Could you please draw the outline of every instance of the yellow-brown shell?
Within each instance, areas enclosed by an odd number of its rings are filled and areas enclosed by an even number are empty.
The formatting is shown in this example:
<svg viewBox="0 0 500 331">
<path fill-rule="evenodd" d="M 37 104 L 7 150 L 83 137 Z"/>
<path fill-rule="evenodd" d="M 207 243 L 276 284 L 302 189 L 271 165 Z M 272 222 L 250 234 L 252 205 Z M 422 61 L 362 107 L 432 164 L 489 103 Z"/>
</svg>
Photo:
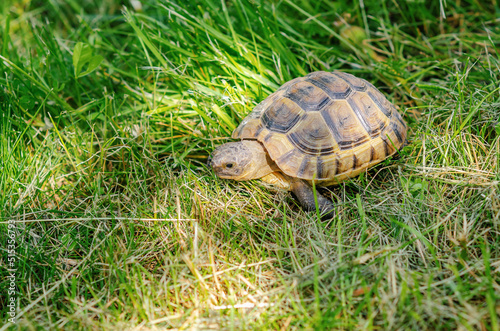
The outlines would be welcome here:
<svg viewBox="0 0 500 331">
<path fill-rule="evenodd" d="M 393 104 L 388 101 L 382 93 L 367 81 L 346 73 L 318 71 L 287 82 L 262 102 L 247 116 L 233 133 L 232 138 L 249 139 L 256 139 L 262 143 L 278 167 L 287 175 L 307 180 L 315 180 L 324 185 L 332 184 L 357 175 L 368 168 L 382 161 L 397 151 L 406 142 L 407 126 Z"/>
</svg>

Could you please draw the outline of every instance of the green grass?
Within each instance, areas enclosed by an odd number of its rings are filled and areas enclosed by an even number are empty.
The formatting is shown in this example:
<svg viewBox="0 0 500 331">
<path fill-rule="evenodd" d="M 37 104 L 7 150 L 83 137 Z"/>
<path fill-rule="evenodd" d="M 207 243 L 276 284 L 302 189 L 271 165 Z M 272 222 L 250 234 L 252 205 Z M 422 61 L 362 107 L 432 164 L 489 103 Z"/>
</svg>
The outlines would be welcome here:
<svg viewBox="0 0 500 331">
<path fill-rule="evenodd" d="M 10 297 L 16 298 L 17 323 L 0 324 L 0 330 L 33 329 L 242 329 L 443 330 L 500 330 L 500 33 L 498 1 L 305 1 L 196 0 L 182 1 L 143 1 L 140 9 L 127 1 L 3 0 L 0 7 L 0 314 L 6 323 Z M 233 129 L 254 106 L 287 80 L 315 71 L 339 69 L 369 80 L 395 103 L 409 125 L 410 142 L 398 160 L 388 160 L 367 173 L 323 192 L 335 201 L 338 215 L 326 223 L 301 210 L 290 195 L 257 181 L 239 182 L 218 179 L 204 164 L 211 150 L 228 139 Z M 88 63 L 75 72 L 74 49 L 82 46 L 104 60 L 90 73 L 81 77 Z M 9 295 L 9 251 L 9 240 L 15 240 L 15 295 Z M 8 233 L 8 220 L 16 222 Z"/>
</svg>

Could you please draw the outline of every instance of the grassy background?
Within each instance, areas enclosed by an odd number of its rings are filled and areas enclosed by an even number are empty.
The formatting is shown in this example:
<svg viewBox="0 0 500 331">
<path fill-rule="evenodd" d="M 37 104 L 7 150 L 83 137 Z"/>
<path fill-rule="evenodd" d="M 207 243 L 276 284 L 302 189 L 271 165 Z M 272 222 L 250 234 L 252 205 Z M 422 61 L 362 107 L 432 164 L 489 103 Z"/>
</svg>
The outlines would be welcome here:
<svg viewBox="0 0 500 331">
<path fill-rule="evenodd" d="M 0 250 L 0 317 L 7 320 L 7 220 L 15 220 L 18 320 L 0 329 L 195 329 L 418 329 L 499 330 L 500 312 L 500 56 L 500 10 L 496 0 L 414 1 L 369 0 L 361 1 L 315 1 L 191 0 L 187 1 L 5 0 L 0 3 Z M 410 143 L 399 160 L 391 160 L 325 193 L 335 201 L 339 215 L 328 223 L 302 211 L 288 194 L 255 181 L 240 183 L 218 179 L 203 165 L 212 148 L 228 140 L 233 129 L 252 108 L 285 81 L 315 70 L 344 70 L 373 82 L 395 103 L 410 126 Z M 75 75 L 73 52 L 79 41 L 103 60 L 94 72 L 80 78 Z"/>
</svg>

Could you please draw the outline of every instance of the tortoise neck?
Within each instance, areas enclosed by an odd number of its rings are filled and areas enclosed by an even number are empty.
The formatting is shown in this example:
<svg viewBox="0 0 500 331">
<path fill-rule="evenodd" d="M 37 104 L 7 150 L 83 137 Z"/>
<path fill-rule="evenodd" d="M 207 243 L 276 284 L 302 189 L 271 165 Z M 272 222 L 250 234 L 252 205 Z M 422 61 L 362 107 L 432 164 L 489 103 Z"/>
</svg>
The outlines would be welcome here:
<svg viewBox="0 0 500 331">
<path fill-rule="evenodd" d="M 252 161 L 249 170 L 245 176 L 245 180 L 253 179 L 257 179 L 266 176 L 275 171 L 279 170 L 275 163 L 269 156 L 268 152 L 261 143 L 255 140 L 243 140 L 242 143 L 251 151 L 252 155 Z"/>
</svg>

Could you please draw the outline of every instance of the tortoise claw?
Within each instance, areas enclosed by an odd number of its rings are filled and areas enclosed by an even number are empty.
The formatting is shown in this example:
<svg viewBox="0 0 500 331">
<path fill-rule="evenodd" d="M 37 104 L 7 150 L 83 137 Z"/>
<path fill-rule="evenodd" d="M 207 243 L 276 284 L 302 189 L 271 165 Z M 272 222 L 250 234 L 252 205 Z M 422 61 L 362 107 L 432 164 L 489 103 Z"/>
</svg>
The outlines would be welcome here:
<svg viewBox="0 0 500 331">
<path fill-rule="evenodd" d="M 295 180 L 291 185 L 291 190 L 303 208 L 307 211 L 316 211 L 316 204 L 312 187 L 308 183 L 303 180 Z M 335 206 L 332 201 L 317 192 L 317 198 L 318 208 L 321 215 L 321 219 L 332 219 L 335 215 Z"/>
</svg>

